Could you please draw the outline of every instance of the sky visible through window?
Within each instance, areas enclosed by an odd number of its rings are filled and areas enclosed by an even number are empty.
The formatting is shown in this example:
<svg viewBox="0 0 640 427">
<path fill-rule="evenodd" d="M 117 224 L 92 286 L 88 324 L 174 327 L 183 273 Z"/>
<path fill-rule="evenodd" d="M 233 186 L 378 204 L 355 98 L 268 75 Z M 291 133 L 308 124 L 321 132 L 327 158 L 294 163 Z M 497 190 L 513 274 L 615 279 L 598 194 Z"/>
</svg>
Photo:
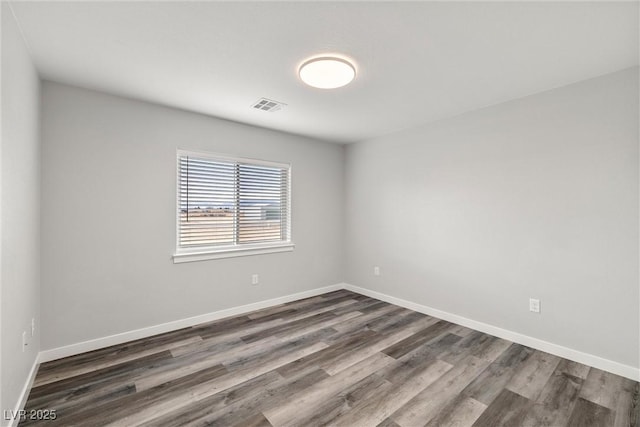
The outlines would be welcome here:
<svg viewBox="0 0 640 427">
<path fill-rule="evenodd" d="M 286 214 L 288 191 L 288 169 L 238 162 L 228 162 L 188 156 L 180 156 L 179 228 L 179 243 L 180 247 L 235 245 L 287 240 L 286 225 Z"/>
</svg>

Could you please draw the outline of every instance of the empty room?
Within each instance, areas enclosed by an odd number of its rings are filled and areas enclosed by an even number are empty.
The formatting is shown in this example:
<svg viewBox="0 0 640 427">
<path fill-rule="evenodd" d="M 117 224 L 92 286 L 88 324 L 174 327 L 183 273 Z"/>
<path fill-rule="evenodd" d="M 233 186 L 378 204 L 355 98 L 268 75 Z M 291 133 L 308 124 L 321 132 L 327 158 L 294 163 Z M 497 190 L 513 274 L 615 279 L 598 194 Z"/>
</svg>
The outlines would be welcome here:
<svg viewBox="0 0 640 427">
<path fill-rule="evenodd" d="M 483 1 L 341 2 L 319 1 L 1 1 L 0 292 L 0 405 L 2 426 L 423 426 L 640 427 L 639 1 Z"/>
</svg>

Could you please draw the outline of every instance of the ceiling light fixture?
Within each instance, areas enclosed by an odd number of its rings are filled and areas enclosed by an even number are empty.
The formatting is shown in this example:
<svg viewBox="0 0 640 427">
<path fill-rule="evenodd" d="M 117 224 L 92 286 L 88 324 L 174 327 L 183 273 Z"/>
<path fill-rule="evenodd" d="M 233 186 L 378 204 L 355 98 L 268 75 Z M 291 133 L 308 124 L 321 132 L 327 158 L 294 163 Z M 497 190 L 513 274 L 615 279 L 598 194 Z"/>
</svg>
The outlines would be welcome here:
<svg viewBox="0 0 640 427">
<path fill-rule="evenodd" d="M 299 75 L 302 81 L 308 85 L 316 88 L 325 89 L 332 89 L 341 87 L 347 85 L 355 78 L 356 72 L 355 67 L 348 61 L 342 58 L 325 56 L 323 57 L 317 57 L 306 61 L 299 67 Z"/>
</svg>

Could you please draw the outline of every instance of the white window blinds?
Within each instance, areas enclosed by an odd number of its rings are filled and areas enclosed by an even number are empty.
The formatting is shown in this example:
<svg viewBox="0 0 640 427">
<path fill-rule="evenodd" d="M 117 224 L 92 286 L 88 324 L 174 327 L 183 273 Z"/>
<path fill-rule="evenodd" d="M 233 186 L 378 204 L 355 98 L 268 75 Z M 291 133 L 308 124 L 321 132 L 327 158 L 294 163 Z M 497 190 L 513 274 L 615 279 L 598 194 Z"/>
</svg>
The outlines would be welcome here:
<svg viewBox="0 0 640 427">
<path fill-rule="evenodd" d="M 227 247 L 234 248 L 244 245 L 257 245 L 276 242 L 290 242 L 290 169 L 289 165 L 254 160 L 217 157 L 194 153 L 178 152 L 179 186 L 178 193 L 178 249 L 195 249 L 204 250 L 208 248 L 221 249 Z"/>
</svg>

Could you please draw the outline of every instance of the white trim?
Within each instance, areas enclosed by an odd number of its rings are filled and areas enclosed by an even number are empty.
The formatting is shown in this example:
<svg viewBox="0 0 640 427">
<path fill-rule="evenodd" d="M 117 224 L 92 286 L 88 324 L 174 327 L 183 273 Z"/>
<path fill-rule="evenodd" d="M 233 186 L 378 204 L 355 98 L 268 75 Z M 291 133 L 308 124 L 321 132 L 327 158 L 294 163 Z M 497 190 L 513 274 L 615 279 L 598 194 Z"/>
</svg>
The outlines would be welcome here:
<svg viewBox="0 0 640 427">
<path fill-rule="evenodd" d="M 201 151 L 197 151 L 179 148 L 176 150 L 178 159 L 182 156 L 190 156 L 208 159 L 208 160 L 224 162 L 237 162 L 245 164 L 250 164 L 262 166 L 283 168 L 287 169 L 291 167 L 291 163 L 287 162 L 277 162 L 260 159 L 249 158 L 233 155 L 218 153 Z"/>
<path fill-rule="evenodd" d="M 470 319 L 454 314 L 375 291 L 345 283 L 342 283 L 344 289 L 358 293 L 419 312 L 501 338 L 561 357 L 619 375 L 640 382 L 640 369 L 566 347 L 492 325 Z"/>
<path fill-rule="evenodd" d="M 208 260 L 235 257 L 274 253 L 285 252 L 290 252 L 294 250 L 295 244 L 293 243 L 278 243 L 271 245 L 226 247 L 223 249 L 198 252 L 178 252 L 173 255 L 173 263 L 181 263 Z"/>
<path fill-rule="evenodd" d="M 41 351 L 39 355 L 39 362 L 42 363 L 122 343 L 184 328 L 220 319 L 231 316 L 238 315 L 269 307 L 342 289 L 343 284 L 337 284 L 293 294 L 218 311 L 162 324 L 130 331 L 60 347 Z"/>
<path fill-rule="evenodd" d="M 529 336 L 492 325 L 470 319 L 451 313 L 375 291 L 345 283 L 337 284 L 223 310 L 122 333 L 39 352 L 37 362 L 41 363 L 65 357 L 167 332 L 261 309 L 341 289 L 345 289 L 461 325 L 539 350 L 616 374 L 640 382 L 640 369 Z M 29 380 L 25 386 L 20 402 L 23 406 L 28 390 L 35 374 L 36 364 L 35 362 Z"/>
<path fill-rule="evenodd" d="M 295 246 L 292 241 L 291 232 L 292 215 L 291 208 L 291 200 L 292 196 L 291 185 L 292 167 L 291 163 L 281 163 L 270 161 L 240 157 L 222 154 L 188 150 L 176 148 L 176 207 L 175 226 L 176 250 L 173 256 L 174 263 L 180 263 L 264 254 L 293 251 Z M 221 162 L 248 165 L 254 165 L 279 168 L 287 171 L 286 206 L 286 215 L 283 239 L 265 244 L 244 244 L 238 245 L 198 248 L 181 247 L 180 242 L 181 207 L 180 201 L 181 189 L 180 185 L 181 175 L 181 157 L 190 156 Z M 237 239 L 237 219 L 234 215 L 234 227 L 236 235 L 234 243 Z"/>
<path fill-rule="evenodd" d="M 36 375 L 39 364 L 41 363 L 40 358 L 40 353 L 38 353 L 34 359 L 33 364 L 26 381 L 21 391 L 20 396 L 12 413 L 16 415 L 23 409 L 25 405 Z M 4 418 L 5 414 L 2 408 L 2 422 L 4 426 L 6 421 L 8 427 L 13 427 L 18 425 L 21 418 L 17 416 L 13 418 L 8 420 Z"/>
</svg>

